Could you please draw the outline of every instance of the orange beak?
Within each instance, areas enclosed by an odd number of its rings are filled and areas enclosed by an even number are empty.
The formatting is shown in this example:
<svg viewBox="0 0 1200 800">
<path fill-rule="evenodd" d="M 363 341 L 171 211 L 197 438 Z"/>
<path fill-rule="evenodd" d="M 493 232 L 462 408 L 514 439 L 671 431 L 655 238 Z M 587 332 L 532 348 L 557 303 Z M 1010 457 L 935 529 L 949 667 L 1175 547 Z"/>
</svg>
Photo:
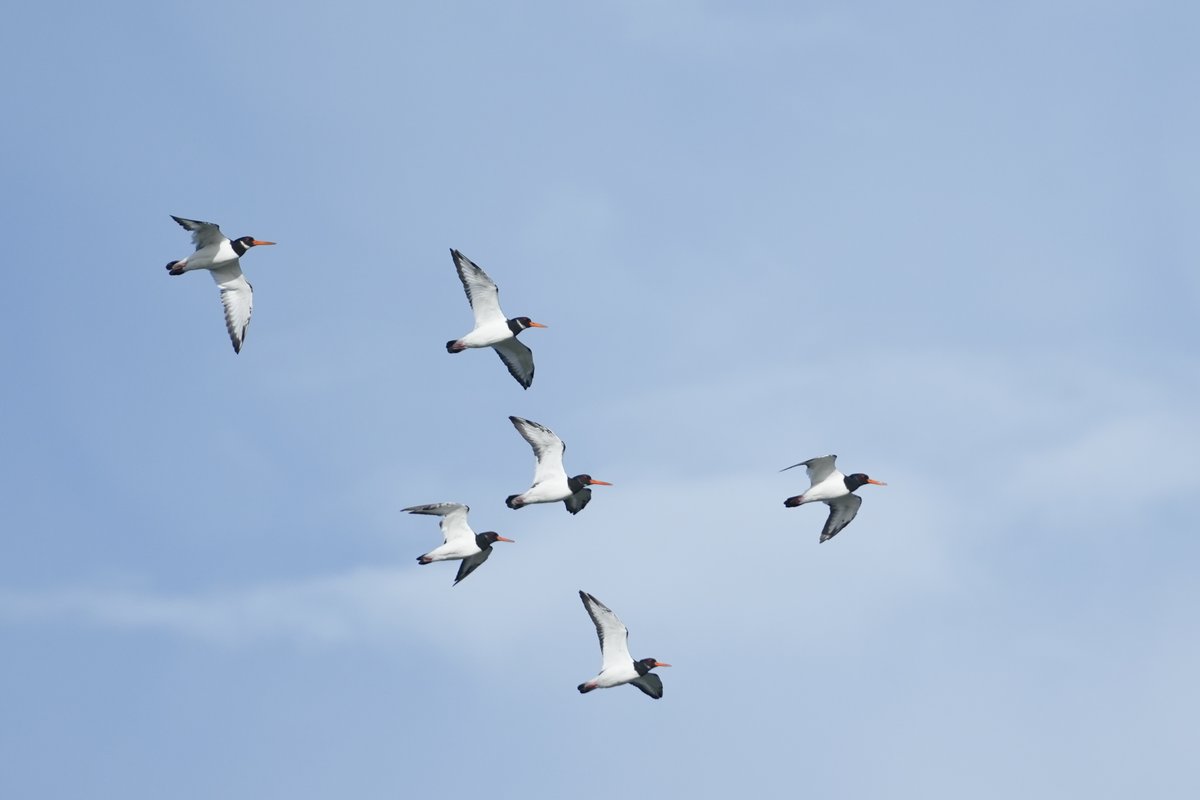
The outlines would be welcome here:
<svg viewBox="0 0 1200 800">
<path fill-rule="evenodd" d="M 590 481 L 590 485 L 597 485 L 612 486 L 613 484 L 608 482 L 592 479 Z"/>
<path fill-rule="evenodd" d="M 659 662 L 656 661 L 654 666 L 657 667 L 669 667 L 673 665 L 671 665 L 667 663 Z"/>
<path fill-rule="evenodd" d="M 531 320 L 530 325 L 530 327 L 542 328 L 546 328 L 549 327 L 545 325 L 537 322 L 532 322 Z"/>
<path fill-rule="evenodd" d="M 267 241 L 253 240 L 252 244 L 256 246 L 271 245 L 275 245 L 275 242 Z"/>
<path fill-rule="evenodd" d="M 502 536 L 497 536 L 497 541 L 511 543 L 515 543 L 515 540 L 510 539 Z"/>
<path fill-rule="evenodd" d="M 867 479 L 867 483 L 875 485 L 884 486 L 888 485 L 884 482 L 879 481 L 872 479 Z"/>
</svg>

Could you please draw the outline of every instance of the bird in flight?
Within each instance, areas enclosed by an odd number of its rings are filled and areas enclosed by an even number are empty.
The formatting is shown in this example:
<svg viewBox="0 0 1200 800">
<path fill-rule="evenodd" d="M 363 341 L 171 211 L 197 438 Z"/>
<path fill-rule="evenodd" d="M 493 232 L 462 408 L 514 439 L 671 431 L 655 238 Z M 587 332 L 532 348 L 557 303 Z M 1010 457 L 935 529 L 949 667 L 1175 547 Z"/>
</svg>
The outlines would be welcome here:
<svg viewBox="0 0 1200 800">
<path fill-rule="evenodd" d="M 515 379 L 526 389 L 530 388 L 534 373 L 533 355 L 529 348 L 517 340 L 517 334 L 531 327 L 542 328 L 548 327 L 527 317 L 507 318 L 499 306 L 497 285 L 480 267 L 453 248 L 451 254 L 475 318 L 475 328 L 461 338 L 445 343 L 448 353 L 458 353 L 470 348 L 492 347 Z"/>
<path fill-rule="evenodd" d="M 177 276 L 189 271 L 200 269 L 209 270 L 218 286 L 225 313 L 226 326 L 236 354 L 240 352 L 251 317 L 253 304 L 253 289 L 241 270 L 240 259 L 251 247 L 276 244 L 246 236 L 231 240 L 222 233 L 217 224 L 172 216 L 172 220 L 191 233 L 196 250 L 186 258 L 170 262 L 165 266 L 170 275 Z"/>
<path fill-rule="evenodd" d="M 469 506 L 457 503 L 437 503 L 410 507 L 402 510 L 414 514 L 441 516 L 440 527 L 444 537 L 443 544 L 417 558 L 418 563 L 425 565 L 437 561 L 462 560 L 453 585 L 457 585 L 489 558 L 494 542 L 515 543 L 512 539 L 506 538 L 493 531 L 477 534 L 472 530 L 467 521 Z"/>
<path fill-rule="evenodd" d="M 509 508 L 518 509 L 526 505 L 563 501 L 568 511 L 574 515 L 583 509 L 591 499 L 591 491 L 588 487 L 594 485 L 611 486 L 611 483 L 594 479 L 586 473 L 568 478 L 563 463 L 565 443 L 552 431 L 541 424 L 510 415 L 510 420 L 517 430 L 532 448 L 536 458 L 535 471 L 531 487 L 523 493 L 507 497 L 505 502 Z"/>
<path fill-rule="evenodd" d="M 846 476 L 835 468 L 836 454 L 815 458 L 787 467 L 783 471 L 799 466 L 805 466 L 811 487 L 803 494 L 787 498 L 783 504 L 790 508 L 817 501 L 826 503 L 831 510 L 819 537 L 822 543 L 836 535 L 854 519 L 862 503 L 862 499 L 853 492 L 865 484 L 884 486 L 888 485 L 859 472 Z"/>
<path fill-rule="evenodd" d="M 609 688 L 630 683 L 652 698 L 660 700 L 663 695 L 663 685 L 661 679 L 650 671 L 657 667 L 668 667 L 672 665 L 649 658 L 633 661 L 628 646 L 628 630 L 613 611 L 592 595 L 580 590 L 579 595 L 596 628 L 602 652 L 602 665 L 600 673 L 594 678 L 576 687 L 580 693 L 584 694 L 598 688 Z"/>
</svg>

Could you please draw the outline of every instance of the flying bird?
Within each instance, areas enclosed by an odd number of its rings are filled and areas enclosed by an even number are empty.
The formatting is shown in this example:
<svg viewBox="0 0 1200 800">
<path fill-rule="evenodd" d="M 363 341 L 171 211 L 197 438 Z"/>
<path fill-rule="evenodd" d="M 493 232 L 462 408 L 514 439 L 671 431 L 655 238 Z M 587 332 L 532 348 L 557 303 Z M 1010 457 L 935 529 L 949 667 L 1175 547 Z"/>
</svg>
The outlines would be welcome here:
<svg viewBox="0 0 1200 800">
<path fill-rule="evenodd" d="M 837 534 L 855 518 L 863 500 L 853 492 L 866 483 L 885 487 L 886 483 L 872 479 L 867 474 L 857 473 L 846 476 L 835 468 L 836 455 L 828 455 L 808 460 L 788 467 L 782 471 L 805 465 L 811 486 L 804 494 L 785 499 L 784 505 L 790 508 L 813 502 L 825 502 L 831 509 L 820 536 L 820 542 L 824 542 Z"/>
<path fill-rule="evenodd" d="M 493 531 L 477 534 L 471 529 L 467 521 L 468 506 L 456 503 L 437 503 L 401 509 L 407 513 L 441 516 L 440 527 L 444 537 L 444 543 L 416 559 L 422 565 L 444 560 L 462 560 L 453 585 L 457 585 L 489 558 L 492 546 L 496 541 L 514 543 L 514 540 L 506 538 Z"/>
<path fill-rule="evenodd" d="M 522 494 L 508 496 L 505 502 L 510 509 L 518 509 L 528 504 L 562 502 L 573 516 L 583 509 L 591 499 L 590 485 L 612 486 L 607 482 L 593 479 L 590 475 L 584 474 L 568 477 L 563 466 L 564 442 L 551 430 L 540 424 L 510 415 L 510 420 L 520 434 L 531 446 L 537 459 L 532 486 Z"/>
<path fill-rule="evenodd" d="M 191 233 L 196 250 L 187 258 L 170 262 L 165 266 L 170 275 L 177 276 L 196 269 L 209 270 L 220 289 L 227 327 L 235 353 L 239 353 L 251 318 L 253 301 L 253 288 L 242 273 L 239 260 L 251 247 L 276 244 L 274 242 L 257 240 L 250 236 L 244 236 L 232 241 L 221 232 L 217 224 L 181 218 L 171 215 L 180 226 Z"/>
<path fill-rule="evenodd" d="M 527 317 L 507 318 L 499 306 L 497 285 L 483 270 L 455 249 L 451 249 L 452 257 L 475 318 L 475 326 L 471 332 L 460 338 L 446 343 L 448 353 L 458 353 L 470 348 L 492 347 L 515 379 L 526 389 L 530 388 L 534 373 L 533 353 L 515 337 L 525 329 L 548 327 Z"/>
<path fill-rule="evenodd" d="M 579 595 L 596 628 L 602 652 L 602 665 L 600 673 L 594 678 L 576 687 L 580 693 L 586 693 L 598 688 L 609 688 L 624 684 L 631 684 L 652 698 L 660 700 L 663 695 L 663 684 L 658 676 L 649 672 L 656 667 L 668 667 L 672 665 L 649 658 L 633 661 L 628 646 L 628 630 L 613 611 L 592 595 L 580 590 Z"/>
</svg>

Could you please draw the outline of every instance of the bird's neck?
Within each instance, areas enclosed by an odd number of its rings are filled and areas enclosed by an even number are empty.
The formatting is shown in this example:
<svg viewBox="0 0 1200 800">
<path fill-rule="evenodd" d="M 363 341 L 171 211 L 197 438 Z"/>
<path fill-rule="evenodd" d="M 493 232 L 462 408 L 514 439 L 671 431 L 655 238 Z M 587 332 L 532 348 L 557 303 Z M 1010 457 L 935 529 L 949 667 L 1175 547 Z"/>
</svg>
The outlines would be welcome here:
<svg viewBox="0 0 1200 800">
<path fill-rule="evenodd" d="M 522 324 L 515 319 L 507 319 L 506 323 L 515 338 L 523 329 Z"/>
</svg>

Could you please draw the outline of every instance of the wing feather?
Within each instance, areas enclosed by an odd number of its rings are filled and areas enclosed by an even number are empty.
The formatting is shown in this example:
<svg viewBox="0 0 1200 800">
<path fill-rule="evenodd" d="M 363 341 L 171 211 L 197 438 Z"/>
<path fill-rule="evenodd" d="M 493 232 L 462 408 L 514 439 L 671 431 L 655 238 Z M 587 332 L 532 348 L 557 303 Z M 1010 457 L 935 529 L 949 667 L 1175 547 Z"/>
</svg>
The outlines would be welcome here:
<svg viewBox="0 0 1200 800">
<path fill-rule="evenodd" d="M 591 489 L 585 487 L 563 501 L 568 511 L 573 515 L 578 513 L 583 510 L 590 501 L 592 494 Z"/>
<path fill-rule="evenodd" d="M 212 245 L 218 244 L 226 238 L 220 230 L 218 224 L 182 218 L 171 215 L 172 219 L 191 234 L 196 250 Z"/>
<path fill-rule="evenodd" d="M 462 560 L 453 585 L 456 585 L 463 580 L 486 561 L 492 553 L 492 548 L 488 547 L 483 549 L 478 553 L 467 557 Z"/>
<path fill-rule="evenodd" d="M 441 516 L 440 527 L 443 534 L 445 543 L 458 542 L 464 542 L 469 539 L 473 541 L 475 534 L 468 524 L 467 518 L 469 510 L 468 506 L 456 503 L 438 503 L 411 507 L 401 510 L 408 513 Z"/>
<path fill-rule="evenodd" d="M 595 626 L 602 651 L 602 671 L 617 666 L 628 666 L 632 661 L 628 647 L 628 630 L 611 609 L 593 596 L 581 590 L 579 594 L 584 605 Z"/>
<path fill-rule="evenodd" d="M 565 444 L 552 430 L 538 423 L 511 415 L 509 419 L 521 435 L 532 448 L 537 460 L 532 486 L 547 480 L 566 480 L 566 473 L 563 464 L 563 456 L 565 452 Z"/>
<path fill-rule="evenodd" d="M 652 673 L 648 673 L 630 682 L 631 685 L 635 686 L 644 693 L 654 699 L 661 699 L 663 695 L 663 684 L 660 677 Z"/>
<path fill-rule="evenodd" d="M 850 493 L 832 500 L 825 501 L 830 508 L 830 512 L 820 536 L 820 542 L 824 542 L 837 534 L 854 519 L 862 503 L 862 498 L 855 494 Z"/>
<path fill-rule="evenodd" d="M 492 347 L 505 365 L 512 376 L 526 389 L 530 388 L 533 378 L 535 369 L 531 350 L 514 337 L 494 344 Z"/>
<path fill-rule="evenodd" d="M 785 468 L 780 472 L 800 466 L 805 466 L 811 486 L 815 486 L 829 477 L 835 470 L 836 455 L 828 455 L 821 457 L 813 458 Z"/>
<path fill-rule="evenodd" d="M 224 308 L 226 325 L 235 353 L 239 353 L 245 338 L 252 313 L 253 303 L 253 290 L 251 284 L 247 281 L 240 268 L 240 262 L 236 259 L 228 264 L 210 271 L 220 289 L 222 303 Z"/>
<path fill-rule="evenodd" d="M 477 328 L 492 323 L 506 319 L 498 300 L 498 288 L 493 280 L 477 265 L 457 250 L 451 249 L 452 258 L 475 317 Z"/>
</svg>

